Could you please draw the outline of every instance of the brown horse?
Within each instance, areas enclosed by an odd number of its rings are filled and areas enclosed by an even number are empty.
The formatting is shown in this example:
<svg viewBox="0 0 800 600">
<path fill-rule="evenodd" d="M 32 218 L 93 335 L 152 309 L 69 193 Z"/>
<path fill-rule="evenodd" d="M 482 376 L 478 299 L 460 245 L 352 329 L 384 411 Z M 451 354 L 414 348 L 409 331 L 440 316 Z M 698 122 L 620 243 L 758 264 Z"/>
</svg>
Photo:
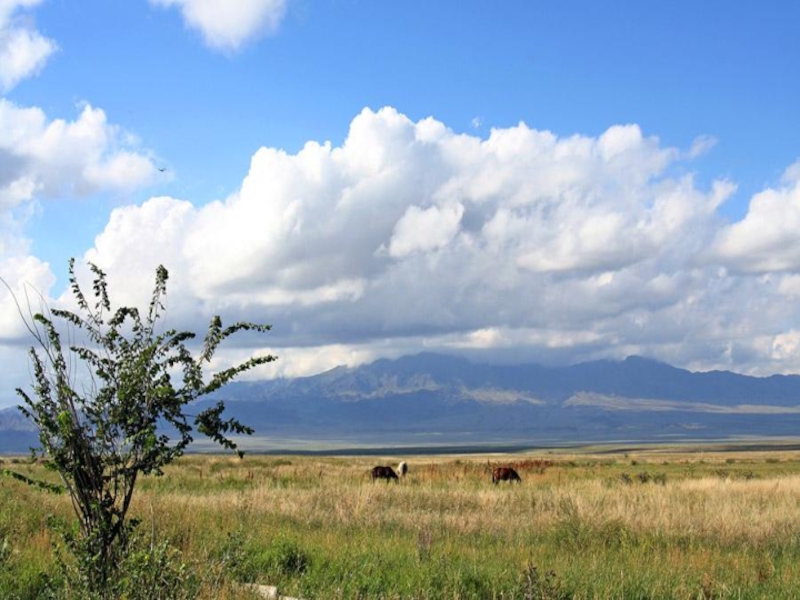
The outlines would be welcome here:
<svg viewBox="0 0 800 600">
<path fill-rule="evenodd" d="M 500 481 L 508 481 L 512 482 L 515 481 L 521 484 L 521 479 L 517 472 L 512 467 L 495 467 L 492 472 L 492 483 L 496 485 Z"/>
</svg>

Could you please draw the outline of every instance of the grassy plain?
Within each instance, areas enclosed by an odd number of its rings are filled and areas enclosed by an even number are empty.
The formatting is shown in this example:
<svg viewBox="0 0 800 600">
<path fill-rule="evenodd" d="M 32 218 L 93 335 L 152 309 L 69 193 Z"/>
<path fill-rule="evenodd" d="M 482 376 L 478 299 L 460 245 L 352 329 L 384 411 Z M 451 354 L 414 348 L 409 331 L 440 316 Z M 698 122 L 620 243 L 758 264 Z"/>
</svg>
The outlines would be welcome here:
<svg viewBox="0 0 800 600">
<path fill-rule="evenodd" d="M 241 582 L 277 585 L 283 594 L 308 598 L 528 599 L 538 598 L 797 598 L 800 594 L 800 450 L 735 450 L 712 447 L 699 449 L 662 448 L 558 450 L 506 455 L 417 456 L 409 458 L 409 475 L 400 484 L 371 481 L 368 471 L 375 464 L 397 464 L 398 457 L 245 456 L 244 460 L 218 455 L 190 455 L 171 466 L 163 477 L 141 479 L 133 511 L 140 519 L 144 543 L 169 542 L 168 561 L 183 563 L 186 584 L 202 598 L 247 598 Z M 0 479 L 0 597 L 33 598 L 60 577 L 53 545 L 57 537 L 46 524 L 49 515 L 71 520 L 70 499 L 27 487 L 12 479 Z M 489 463 L 516 465 L 523 483 L 491 485 Z M 5 459 L 5 466 L 30 476 L 44 473 L 40 465 Z"/>
</svg>

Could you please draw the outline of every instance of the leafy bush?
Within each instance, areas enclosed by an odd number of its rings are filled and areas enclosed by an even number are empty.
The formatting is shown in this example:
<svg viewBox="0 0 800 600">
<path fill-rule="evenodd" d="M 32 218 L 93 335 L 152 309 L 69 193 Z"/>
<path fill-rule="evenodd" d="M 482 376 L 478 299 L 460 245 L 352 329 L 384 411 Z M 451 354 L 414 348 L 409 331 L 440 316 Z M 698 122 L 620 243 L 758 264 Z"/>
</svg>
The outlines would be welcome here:
<svg viewBox="0 0 800 600">
<path fill-rule="evenodd" d="M 95 582 L 90 578 L 91 570 L 80 560 L 91 560 L 91 556 L 57 551 L 58 585 L 47 585 L 47 593 L 42 596 L 56 600 L 72 600 L 78 598 L 89 600 L 102 600 L 114 598 L 129 600 L 182 600 L 196 598 L 201 582 L 196 569 L 184 562 L 181 552 L 167 541 L 158 542 L 154 540 L 149 543 L 135 535 L 129 543 L 114 570 L 116 577 L 107 581 L 102 589 L 98 589 Z"/>
<path fill-rule="evenodd" d="M 19 409 L 38 430 L 41 454 L 50 468 L 58 472 L 78 519 L 78 531 L 65 531 L 64 542 L 76 559 L 74 563 L 89 591 L 103 597 L 106 588 L 126 579 L 119 571 L 121 563 L 138 555 L 128 553 L 128 544 L 135 531 L 136 521 L 127 517 L 139 476 L 156 474 L 183 454 L 197 431 L 226 448 L 239 451 L 228 435 L 253 432 L 235 419 L 222 420 L 223 401 L 193 417 L 185 412 L 187 405 L 229 383 L 241 373 L 276 359 L 270 355 L 255 357 L 206 378 L 203 373 L 221 343 L 237 331 L 267 332 L 271 326 L 240 322 L 223 329 L 220 317 L 213 318 L 197 358 L 188 349 L 194 333 L 171 330 L 158 333 L 163 315 L 168 272 L 162 265 L 157 268 L 155 285 L 147 311 L 125 306 L 112 311 L 105 273 L 95 265 L 88 265 L 94 276 L 92 301 L 85 296 L 74 272 L 74 259 L 69 265 L 70 286 L 79 311 L 55 309 L 38 313 L 25 323 L 36 344 L 29 352 L 34 380 L 33 394 L 17 389 L 25 404 Z M 47 489 L 61 488 L 43 480 L 33 480 L 18 472 L 7 472 L 10 477 Z M 164 432 L 164 426 L 173 429 L 172 436 Z"/>
<path fill-rule="evenodd" d="M 200 585 L 200 580 L 195 570 L 183 561 L 182 553 L 167 542 L 163 542 L 146 547 L 136 548 L 129 552 L 122 564 L 120 571 L 121 576 L 116 585 L 117 596 L 131 600 L 140 599 L 144 600 L 151 599 L 177 600 L 195 598 Z"/>
</svg>

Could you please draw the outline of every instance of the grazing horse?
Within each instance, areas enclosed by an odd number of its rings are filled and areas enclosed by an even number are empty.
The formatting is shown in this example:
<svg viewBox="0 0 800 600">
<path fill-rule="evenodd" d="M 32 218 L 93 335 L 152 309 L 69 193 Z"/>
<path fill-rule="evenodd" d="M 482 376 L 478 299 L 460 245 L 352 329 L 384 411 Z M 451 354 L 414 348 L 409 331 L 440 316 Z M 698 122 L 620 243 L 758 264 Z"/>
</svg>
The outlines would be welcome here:
<svg viewBox="0 0 800 600">
<path fill-rule="evenodd" d="M 398 473 L 400 477 L 405 477 L 408 471 L 408 467 L 406 462 L 404 461 L 403 461 L 399 463 L 398 468 Z"/>
<path fill-rule="evenodd" d="M 373 482 L 377 479 L 380 478 L 386 479 L 387 483 L 393 479 L 398 482 L 398 477 L 394 470 L 389 466 L 376 466 L 371 470 L 371 474 Z"/>
<path fill-rule="evenodd" d="M 515 481 L 521 484 L 521 479 L 517 472 L 512 467 L 495 467 L 492 472 L 492 482 L 496 485 L 500 481 L 508 481 L 512 482 Z"/>
</svg>

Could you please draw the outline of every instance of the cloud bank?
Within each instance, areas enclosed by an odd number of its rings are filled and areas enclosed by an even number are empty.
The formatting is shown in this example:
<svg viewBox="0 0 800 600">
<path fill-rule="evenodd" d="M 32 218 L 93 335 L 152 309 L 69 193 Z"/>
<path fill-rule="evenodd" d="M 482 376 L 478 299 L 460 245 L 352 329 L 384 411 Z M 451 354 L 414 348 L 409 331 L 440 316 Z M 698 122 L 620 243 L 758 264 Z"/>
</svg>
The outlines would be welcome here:
<svg viewBox="0 0 800 600">
<path fill-rule="evenodd" d="M 693 153 L 667 147 L 635 125 L 613 126 L 597 137 L 562 137 L 524 125 L 493 130 L 486 139 L 454 132 L 432 117 L 415 122 L 389 106 L 377 111 L 366 109 L 356 117 L 342 146 L 310 141 L 295 155 L 267 146 L 256 151 L 241 188 L 227 198 L 199 207 L 187 199 L 160 197 L 118 209 L 85 257 L 107 270 L 121 302 L 143 302 L 157 264 L 162 263 L 172 272 L 170 306 L 175 322 L 202 332 L 210 313 L 275 324 L 269 343 L 285 359 L 276 366 L 289 374 L 420 349 L 489 351 L 507 358 L 571 361 L 642 354 L 692 368 L 726 368 L 755 373 L 799 370 L 800 337 L 791 326 L 800 316 L 794 301 L 800 294 L 800 245 L 789 236 L 800 199 L 796 167 L 790 168 L 780 186 L 753 197 L 749 214 L 739 223 L 725 224 L 717 210 L 735 191 L 735 184 L 721 179 L 702 190 L 689 175 L 673 176 L 675 164 L 691 159 Z"/>
</svg>

